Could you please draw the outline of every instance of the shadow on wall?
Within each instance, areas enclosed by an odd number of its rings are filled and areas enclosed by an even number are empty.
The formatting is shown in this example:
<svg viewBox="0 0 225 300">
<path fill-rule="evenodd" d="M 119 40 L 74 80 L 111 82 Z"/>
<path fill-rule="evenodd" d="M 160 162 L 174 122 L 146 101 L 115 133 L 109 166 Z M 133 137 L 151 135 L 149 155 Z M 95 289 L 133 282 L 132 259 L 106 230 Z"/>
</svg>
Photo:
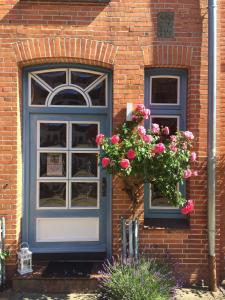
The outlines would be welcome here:
<svg viewBox="0 0 225 300">
<path fill-rule="evenodd" d="M 58 1 L 45 3 L 45 1 L 41 2 L 21 0 L 13 6 L 13 8 L 11 4 L 2 4 L 1 9 L 1 13 L 2 17 L 0 20 L 0 24 L 9 25 L 28 26 L 32 26 L 45 25 L 49 27 L 66 26 L 87 26 L 92 23 L 105 8 L 107 5 L 107 3 L 85 3 L 84 5 L 75 3 Z M 55 30 L 53 34 L 56 34 Z"/>
</svg>

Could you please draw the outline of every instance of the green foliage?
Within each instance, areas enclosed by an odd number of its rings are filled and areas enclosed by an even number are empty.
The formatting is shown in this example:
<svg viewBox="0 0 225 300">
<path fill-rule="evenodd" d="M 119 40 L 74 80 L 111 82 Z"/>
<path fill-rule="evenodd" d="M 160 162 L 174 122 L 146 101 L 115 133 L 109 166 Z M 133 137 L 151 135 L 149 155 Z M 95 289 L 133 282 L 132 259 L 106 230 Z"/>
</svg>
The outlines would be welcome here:
<svg viewBox="0 0 225 300">
<path fill-rule="evenodd" d="M 115 300 L 170 300 L 176 286 L 176 281 L 167 263 L 160 263 L 154 259 L 149 260 L 143 258 L 136 264 L 128 264 L 124 265 L 117 263 L 111 264 L 109 263 L 104 266 L 103 278 L 100 282 L 100 299 Z"/>
<path fill-rule="evenodd" d="M 7 250 L 0 252 L 0 260 L 5 260 L 6 258 L 10 256 L 10 252 Z"/>
<path fill-rule="evenodd" d="M 132 121 L 125 122 L 118 131 L 116 138 L 120 140 L 114 142 L 112 138 L 103 137 L 99 143 L 102 147 L 101 160 L 102 165 L 109 174 L 136 179 L 140 183 L 149 183 L 154 184 L 161 193 L 173 206 L 182 207 L 187 201 L 177 189 L 177 183 L 183 184 L 184 177 L 189 177 L 192 175 L 185 176 L 186 169 L 192 174 L 197 173 L 190 170 L 191 140 L 194 138 L 191 132 L 178 132 L 174 135 L 170 136 L 168 127 L 161 128 L 156 124 L 156 128 L 150 128 L 145 132 L 144 126 L 140 126 L 144 118 L 140 113 L 146 108 L 137 108 L 134 115 L 136 119 Z M 134 158 L 129 158 L 129 150 L 136 154 Z M 128 166 L 122 166 L 121 162 L 125 159 Z M 156 147 L 163 147 L 162 151 Z M 107 160 L 105 165 L 103 159 Z"/>
</svg>

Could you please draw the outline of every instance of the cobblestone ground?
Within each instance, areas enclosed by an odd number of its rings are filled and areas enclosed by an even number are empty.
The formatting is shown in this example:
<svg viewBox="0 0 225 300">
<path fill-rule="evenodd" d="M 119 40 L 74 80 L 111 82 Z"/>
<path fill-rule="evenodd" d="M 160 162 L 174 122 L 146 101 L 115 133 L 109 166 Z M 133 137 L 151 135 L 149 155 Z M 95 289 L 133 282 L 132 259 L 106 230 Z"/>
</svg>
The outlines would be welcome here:
<svg viewBox="0 0 225 300">
<path fill-rule="evenodd" d="M 37 294 L 31 293 L 33 294 L 21 293 L 13 293 L 10 291 L 6 291 L 8 292 L 0 293 L 0 300 L 95 300 L 97 299 L 97 295 L 91 294 L 53 294 L 49 295 L 45 294 Z M 222 288 L 219 288 L 218 292 L 214 293 L 209 292 L 205 287 L 205 289 L 201 288 L 189 288 L 181 289 L 177 290 L 177 293 L 176 300 L 225 300 L 225 289 L 221 287 Z"/>
</svg>

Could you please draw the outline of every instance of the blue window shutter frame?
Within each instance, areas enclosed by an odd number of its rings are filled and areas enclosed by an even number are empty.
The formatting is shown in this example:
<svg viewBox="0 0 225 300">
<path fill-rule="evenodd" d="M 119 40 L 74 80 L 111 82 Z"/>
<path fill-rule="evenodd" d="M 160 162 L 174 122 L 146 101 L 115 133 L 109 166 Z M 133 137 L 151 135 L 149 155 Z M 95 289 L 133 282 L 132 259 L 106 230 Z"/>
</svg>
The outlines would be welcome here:
<svg viewBox="0 0 225 300">
<path fill-rule="evenodd" d="M 145 70 L 145 106 L 151 109 L 151 116 L 157 115 L 158 116 L 162 115 L 165 116 L 175 115 L 180 117 L 179 130 L 186 130 L 186 115 L 187 93 L 187 82 L 188 74 L 187 70 L 183 69 L 167 68 L 150 68 Z M 150 76 L 161 76 L 179 76 L 180 80 L 180 86 L 179 95 L 180 101 L 178 105 L 156 105 L 158 104 L 150 105 Z M 144 219 L 186 219 L 186 216 L 182 215 L 179 209 L 151 209 L 149 205 L 150 189 L 149 184 L 145 184 L 144 191 Z M 185 197 L 186 193 L 186 189 L 185 185 L 180 186 L 180 190 Z M 145 121 L 146 128 L 150 128 L 150 120 Z"/>
</svg>

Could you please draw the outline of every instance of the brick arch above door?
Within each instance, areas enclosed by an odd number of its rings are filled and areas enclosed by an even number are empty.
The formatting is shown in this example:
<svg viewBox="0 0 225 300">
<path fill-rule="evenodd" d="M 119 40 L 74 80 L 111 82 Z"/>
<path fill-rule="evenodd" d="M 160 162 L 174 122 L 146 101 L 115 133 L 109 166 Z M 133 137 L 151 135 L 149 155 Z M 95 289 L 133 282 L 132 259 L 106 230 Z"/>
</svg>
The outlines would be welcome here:
<svg viewBox="0 0 225 300">
<path fill-rule="evenodd" d="M 118 47 L 112 44 L 99 41 L 81 38 L 66 38 L 62 37 L 50 38 L 46 37 L 46 38 L 33 39 L 29 39 L 21 42 L 14 43 L 14 47 L 16 59 L 18 64 L 23 65 L 28 65 L 31 61 L 35 61 L 39 63 L 46 63 L 46 59 L 49 62 L 59 61 L 60 62 L 67 62 L 86 63 L 96 65 L 107 66 L 109 67 L 113 65 L 116 57 Z"/>
</svg>

